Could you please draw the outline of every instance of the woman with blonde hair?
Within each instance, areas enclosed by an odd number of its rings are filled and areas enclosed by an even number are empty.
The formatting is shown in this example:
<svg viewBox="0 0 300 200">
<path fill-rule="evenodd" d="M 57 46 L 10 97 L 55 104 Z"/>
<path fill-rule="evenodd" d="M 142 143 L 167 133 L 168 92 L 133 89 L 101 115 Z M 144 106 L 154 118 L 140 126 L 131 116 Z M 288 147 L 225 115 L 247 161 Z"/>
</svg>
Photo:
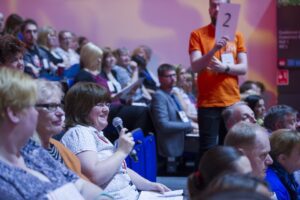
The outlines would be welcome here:
<svg viewBox="0 0 300 200">
<path fill-rule="evenodd" d="M 57 33 L 55 29 L 49 26 L 44 26 L 39 30 L 37 42 L 43 51 L 47 54 L 49 61 L 50 67 L 49 65 L 49 70 L 53 73 L 55 73 L 59 66 L 64 67 L 63 64 L 63 60 L 60 55 L 55 52 L 56 47 L 58 46 L 58 42 Z"/>
</svg>

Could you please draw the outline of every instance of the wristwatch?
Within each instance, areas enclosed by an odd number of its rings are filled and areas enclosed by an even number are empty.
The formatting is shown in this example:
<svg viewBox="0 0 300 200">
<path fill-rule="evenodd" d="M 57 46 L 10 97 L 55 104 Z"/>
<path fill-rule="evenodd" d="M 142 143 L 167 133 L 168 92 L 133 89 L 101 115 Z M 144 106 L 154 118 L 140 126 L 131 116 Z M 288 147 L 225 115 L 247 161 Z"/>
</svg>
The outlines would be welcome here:
<svg viewBox="0 0 300 200">
<path fill-rule="evenodd" d="M 226 65 L 225 72 L 224 70 L 225 73 L 229 73 L 230 69 L 229 65 Z"/>
</svg>

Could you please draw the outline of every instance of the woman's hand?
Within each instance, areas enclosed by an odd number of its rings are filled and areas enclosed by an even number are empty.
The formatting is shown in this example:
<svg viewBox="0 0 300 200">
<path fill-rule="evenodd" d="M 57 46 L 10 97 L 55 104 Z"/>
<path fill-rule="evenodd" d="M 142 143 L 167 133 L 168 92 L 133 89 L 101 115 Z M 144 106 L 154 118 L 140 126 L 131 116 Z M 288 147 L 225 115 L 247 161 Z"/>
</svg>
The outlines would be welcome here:
<svg viewBox="0 0 300 200">
<path fill-rule="evenodd" d="M 120 135 L 118 141 L 118 146 L 117 151 L 119 151 L 125 153 L 127 156 L 130 153 L 135 143 L 131 132 L 125 133 L 127 130 L 126 128 L 122 128 L 121 132 L 120 130 Z"/>
<path fill-rule="evenodd" d="M 151 187 L 153 188 L 149 190 L 156 191 L 162 193 L 167 192 L 172 190 L 170 189 L 166 186 L 163 184 L 155 182 L 151 182 Z"/>
</svg>

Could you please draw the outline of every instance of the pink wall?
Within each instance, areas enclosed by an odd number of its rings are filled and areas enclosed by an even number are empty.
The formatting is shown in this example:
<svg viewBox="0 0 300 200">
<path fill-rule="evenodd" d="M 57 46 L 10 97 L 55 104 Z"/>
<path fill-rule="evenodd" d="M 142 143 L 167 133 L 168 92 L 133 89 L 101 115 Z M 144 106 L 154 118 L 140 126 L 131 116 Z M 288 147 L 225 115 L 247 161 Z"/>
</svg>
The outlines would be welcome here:
<svg viewBox="0 0 300 200">
<path fill-rule="evenodd" d="M 87 36 L 92 41 L 100 46 L 109 46 L 115 48 L 125 46 L 131 50 L 140 44 L 147 44 L 153 49 L 154 53 L 151 63 L 152 69 L 154 72 L 160 63 L 165 62 L 176 64 L 180 63 L 189 66 L 189 58 L 187 53 L 189 34 L 194 29 L 209 23 L 208 8 L 208 0 L 0 0 L 0 11 L 7 15 L 13 12 L 17 13 L 26 18 L 31 18 L 36 19 L 40 26 L 45 25 L 50 25 L 59 30 L 65 29 L 70 30 L 80 35 Z M 249 70 L 246 76 L 242 77 L 240 82 L 246 79 L 258 80 L 262 82 L 266 85 L 268 91 L 266 97 L 269 102 L 268 105 L 276 103 L 276 52 L 276 1 L 272 0 L 232 0 L 233 3 L 239 3 L 242 7 L 239 22 L 238 29 L 244 33 L 248 48 Z"/>
</svg>

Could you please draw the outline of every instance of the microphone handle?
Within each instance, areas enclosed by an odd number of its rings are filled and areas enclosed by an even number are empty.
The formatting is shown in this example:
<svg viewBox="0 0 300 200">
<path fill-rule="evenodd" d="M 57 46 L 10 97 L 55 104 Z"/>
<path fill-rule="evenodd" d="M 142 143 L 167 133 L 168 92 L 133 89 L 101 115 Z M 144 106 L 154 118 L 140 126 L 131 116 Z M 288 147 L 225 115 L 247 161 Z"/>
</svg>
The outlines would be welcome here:
<svg viewBox="0 0 300 200">
<path fill-rule="evenodd" d="M 137 153 L 135 149 L 132 149 L 132 150 L 129 155 L 133 160 L 135 162 L 139 161 L 138 160 L 138 158 Z M 123 125 L 120 125 L 115 127 L 118 133 L 120 133 L 120 132 L 123 127 Z"/>
<path fill-rule="evenodd" d="M 138 158 L 137 153 L 135 149 L 133 149 L 130 153 L 130 157 L 132 158 L 134 162 L 138 162 Z"/>
</svg>

